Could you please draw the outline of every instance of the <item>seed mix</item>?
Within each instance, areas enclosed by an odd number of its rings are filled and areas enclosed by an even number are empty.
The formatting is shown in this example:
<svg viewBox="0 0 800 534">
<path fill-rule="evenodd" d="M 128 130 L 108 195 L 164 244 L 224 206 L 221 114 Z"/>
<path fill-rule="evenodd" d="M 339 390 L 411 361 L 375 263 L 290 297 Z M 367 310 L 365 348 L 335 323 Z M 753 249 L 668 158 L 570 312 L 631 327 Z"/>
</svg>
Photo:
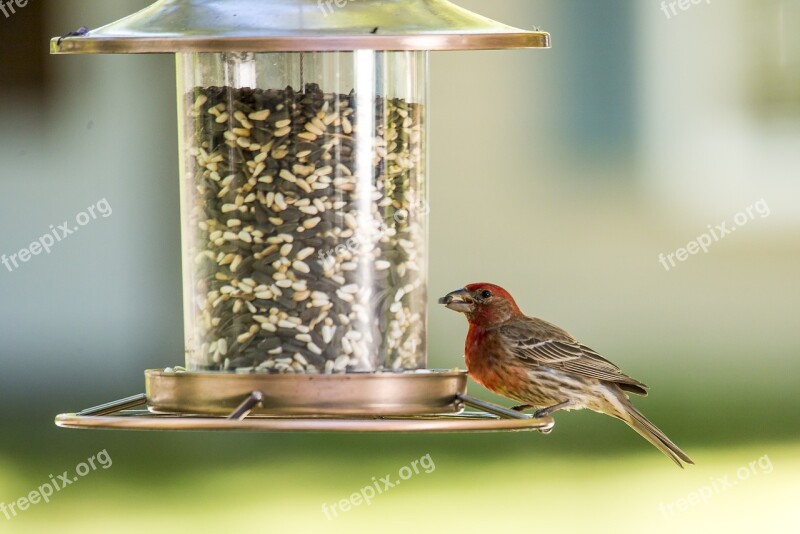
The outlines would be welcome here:
<svg viewBox="0 0 800 534">
<path fill-rule="evenodd" d="M 316 373 L 415 369 L 425 366 L 425 226 L 424 215 L 422 105 L 395 98 L 375 98 L 374 125 L 359 126 L 355 94 L 324 93 L 317 84 L 307 84 L 303 90 L 199 87 L 186 95 L 187 141 L 192 160 L 185 177 L 184 203 L 189 231 L 187 238 L 192 262 L 193 315 L 187 359 L 192 369 L 247 372 Z M 357 168 L 367 152 L 370 167 L 364 172 Z"/>
</svg>

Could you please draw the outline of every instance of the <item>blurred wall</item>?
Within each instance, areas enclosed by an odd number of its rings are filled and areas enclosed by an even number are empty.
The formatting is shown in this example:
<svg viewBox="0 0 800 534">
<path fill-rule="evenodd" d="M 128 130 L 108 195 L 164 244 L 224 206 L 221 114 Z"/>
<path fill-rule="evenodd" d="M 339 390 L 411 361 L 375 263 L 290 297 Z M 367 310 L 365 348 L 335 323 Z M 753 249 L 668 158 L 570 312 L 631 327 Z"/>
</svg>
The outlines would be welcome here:
<svg viewBox="0 0 800 534">
<path fill-rule="evenodd" d="M 5 370 L 0 375 L 0 386 L 8 398 L 37 402 L 66 402 L 61 395 L 79 393 L 86 401 L 141 390 L 141 369 L 181 360 L 179 219 L 176 170 L 175 93 L 172 57 L 162 56 L 47 56 L 47 40 L 40 42 L 48 84 L 41 94 L 7 90 L 13 80 L 4 80 L 0 111 L 2 126 L 0 133 L 0 179 L 6 192 L 0 198 L 0 254 L 14 254 L 66 220 L 74 221 L 76 215 L 105 198 L 113 213 L 93 221 L 11 272 L 5 266 L 0 273 L 0 356 Z M 62 35 L 83 25 L 97 27 L 150 3 L 145 1 L 102 2 L 45 2 L 45 35 Z M 32 13 L 22 9 L 12 18 L 0 22 L 4 29 Z M 49 391 L 45 398 L 32 399 L 33 391 Z"/>
<path fill-rule="evenodd" d="M 683 212 L 677 224 L 691 223 L 696 226 L 733 215 L 739 209 L 764 198 L 775 212 L 751 230 L 764 236 L 783 231 L 795 236 L 800 225 L 800 207 L 795 200 L 800 196 L 800 151 L 797 144 L 800 137 L 800 82 L 796 81 L 800 63 L 800 40 L 792 28 L 800 16 L 800 3 L 783 0 L 739 0 L 714 6 L 698 5 L 695 10 L 666 18 L 663 12 L 645 3 L 637 4 L 640 57 L 638 62 L 640 105 L 637 109 L 643 132 L 639 143 L 640 184 L 647 201 L 662 217 L 672 219 L 676 209 Z"/>
</svg>

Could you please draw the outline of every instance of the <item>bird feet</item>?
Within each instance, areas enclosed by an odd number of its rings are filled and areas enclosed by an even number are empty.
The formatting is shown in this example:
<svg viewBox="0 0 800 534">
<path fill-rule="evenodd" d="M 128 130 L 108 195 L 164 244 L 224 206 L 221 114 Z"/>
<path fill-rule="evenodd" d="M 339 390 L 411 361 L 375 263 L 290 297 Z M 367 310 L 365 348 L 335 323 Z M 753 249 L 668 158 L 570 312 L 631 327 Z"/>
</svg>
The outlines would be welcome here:
<svg viewBox="0 0 800 534">
<path fill-rule="evenodd" d="M 555 411 L 565 408 L 572 404 L 572 400 L 568 400 L 539 410 L 533 413 L 535 418 L 542 418 L 548 416 Z"/>
<path fill-rule="evenodd" d="M 533 418 L 540 418 L 548 416 L 553 412 L 567 407 L 573 402 L 568 400 L 545 408 L 540 409 L 533 413 Z M 511 409 L 520 412 L 525 411 L 534 407 L 528 404 L 520 404 L 522 405 L 513 406 Z"/>
<path fill-rule="evenodd" d="M 572 404 L 572 400 L 569 400 L 544 408 L 537 410 L 531 416 L 536 419 L 540 419 L 548 416 L 555 411 L 568 407 Z M 532 408 L 533 406 L 527 404 L 523 404 L 512 407 L 512 410 L 521 412 Z M 549 434 L 552 430 L 554 425 L 552 424 L 546 428 L 540 429 L 539 432 L 543 434 Z"/>
</svg>

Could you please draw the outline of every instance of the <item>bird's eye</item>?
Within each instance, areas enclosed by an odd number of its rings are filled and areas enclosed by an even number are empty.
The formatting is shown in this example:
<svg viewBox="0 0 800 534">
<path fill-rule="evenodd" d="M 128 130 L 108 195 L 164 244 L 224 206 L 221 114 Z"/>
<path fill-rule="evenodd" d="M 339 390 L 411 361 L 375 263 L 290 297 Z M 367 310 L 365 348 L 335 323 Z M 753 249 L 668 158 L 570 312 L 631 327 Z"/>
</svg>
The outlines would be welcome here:
<svg viewBox="0 0 800 534">
<path fill-rule="evenodd" d="M 482 299 L 487 299 L 491 297 L 492 295 L 492 293 L 488 290 L 483 290 L 480 294 L 480 295 Z"/>
</svg>

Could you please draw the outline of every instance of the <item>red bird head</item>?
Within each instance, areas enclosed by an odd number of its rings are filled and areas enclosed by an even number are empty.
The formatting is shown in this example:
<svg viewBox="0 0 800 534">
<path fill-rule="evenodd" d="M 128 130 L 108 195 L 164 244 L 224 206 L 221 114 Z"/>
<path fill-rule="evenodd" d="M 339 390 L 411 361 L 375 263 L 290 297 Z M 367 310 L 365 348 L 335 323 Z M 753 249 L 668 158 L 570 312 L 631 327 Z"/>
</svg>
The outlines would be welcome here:
<svg viewBox="0 0 800 534">
<path fill-rule="evenodd" d="M 439 303 L 455 311 L 465 314 L 469 322 L 475 324 L 492 324 L 504 322 L 523 315 L 512 297 L 503 287 L 488 283 L 472 283 L 461 289 L 451 292 L 439 299 Z"/>
</svg>

